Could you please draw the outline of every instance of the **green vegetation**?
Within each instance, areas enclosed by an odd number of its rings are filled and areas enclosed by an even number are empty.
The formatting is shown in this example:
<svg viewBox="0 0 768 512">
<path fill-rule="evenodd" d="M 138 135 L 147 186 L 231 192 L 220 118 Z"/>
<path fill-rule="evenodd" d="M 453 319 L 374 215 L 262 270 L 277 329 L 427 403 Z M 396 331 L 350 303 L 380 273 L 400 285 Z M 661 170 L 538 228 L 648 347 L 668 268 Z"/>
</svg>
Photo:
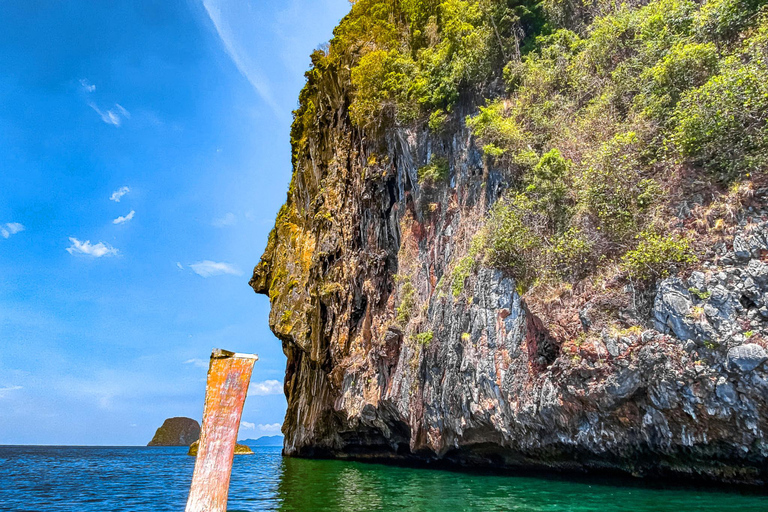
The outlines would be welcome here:
<svg viewBox="0 0 768 512">
<path fill-rule="evenodd" d="M 687 239 L 672 237 L 665 237 L 652 233 L 645 232 L 640 235 L 641 240 L 636 249 L 627 252 L 622 258 L 622 263 L 629 276 L 640 281 L 645 281 L 661 277 L 667 277 L 671 267 L 677 264 L 686 264 L 695 262 L 696 258 L 692 253 Z"/>
<path fill-rule="evenodd" d="M 467 279 L 475 269 L 476 265 L 481 261 L 481 253 L 486 243 L 484 230 L 480 230 L 473 238 L 467 255 L 460 259 L 454 268 L 451 275 L 451 293 L 455 299 L 463 293 Z"/>
<path fill-rule="evenodd" d="M 418 171 L 418 181 L 420 185 L 433 186 L 444 181 L 448 178 L 450 171 L 447 159 L 442 157 L 432 157 L 430 163 L 422 167 Z"/>
<path fill-rule="evenodd" d="M 707 291 L 706 292 L 702 292 L 701 290 L 691 287 L 693 288 L 689 288 L 689 292 L 695 297 L 700 300 L 706 300 L 710 298 L 711 296 L 711 292 Z"/>
<path fill-rule="evenodd" d="M 507 191 L 490 208 L 481 245 L 474 252 L 458 259 L 447 279 L 453 297 L 462 295 L 467 279 L 481 263 L 499 268 L 516 278 L 521 292 L 540 281 L 565 280 L 574 282 L 611 265 L 633 279 L 648 283 L 696 260 L 669 204 L 680 194 L 680 180 L 733 183 L 768 167 L 768 8 L 765 0 L 651 0 L 647 2 L 496 0 L 356 0 L 326 48 L 315 52 L 291 131 L 294 159 L 308 158 L 309 137 L 334 119 L 340 105 L 347 105 L 352 127 L 373 144 L 385 142 L 387 130 L 403 126 L 427 129 L 438 135 L 465 121 L 485 156 L 485 167 L 501 174 Z M 448 160 L 435 156 L 418 171 L 418 182 L 429 190 L 445 183 L 449 176 Z M 414 305 L 414 286 L 404 282 L 397 311 L 398 321 L 407 323 Z M 429 212 L 438 210 L 433 197 L 422 204 Z M 339 92 L 335 100 L 319 94 L 319 90 Z M 471 111 L 476 113 L 460 120 L 457 113 Z"/>
<path fill-rule="evenodd" d="M 423 346 L 429 346 L 432 340 L 434 335 L 432 331 L 428 331 L 416 334 L 413 337 L 415 341 L 419 344 Z"/>
<path fill-rule="evenodd" d="M 476 260 L 472 255 L 468 255 L 461 259 L 453 270 L 451 288 L 451 292 L 454 297 L 458 297 L 464 290 L 465 282 L 476 265 Z"/>
<path fill-rule="evenodd" d="M 768 116 L 768 24 L 764 16 L 756 33 L 731 55 L 723 59 L 721 72 L 712 77 L 701 86 L 687 91 L 683 96 L 674 115 L 676 123 L 673 139 L 678 145 L 683 155 L 706 170 L 717 173 L 724 179 L 732 179 L 743 173 L 764 169 L 768 161 L 768 131 L 766 125 Z"/>
<path fill-rule="evenodd" d="M 507 62 L 518 58 L 530 48 L 536 35 L 547 29 L 542 4 L 533 0 L 355 0 L 350 12 L 334 31 L 334 37 L 326 48 L 312 54 L 312 69 L 306 73 L 307 83 L 300 96 L 299 107 L 294 113 L 294 122 L 291 135 L 295 158 L 305 150 L 307 134 L 316 123 L 319 85 L 334 74 L 341 75 L 343 83 L 351 83 L 353 88 L 349 114 L 354 125 L 369 132 L 416 121 L 428 123 L 431 130 L 438 131 L 445 125 L 461 95 L 472 90 L 480 92 L 499 75 Z"/>
<path fill-rule="evenodd" d="M 513 186 L 492 209 L 488 222 L 487 262 L 513 275 L 523 290 L 541 280 L 564 279 L 576 281 L 610 261 L 617 261 L 631 278 L 648 282 L 695 261 L 689 242 L 679 235 L 661 236 L 654 233 L 668 231 L 667 191 L 664 186 L 683 165 L 716 180 L 733 181 L 754 172 L 764 172 L 768 161 L 768 16 L 764 1 L 713 0 L 702 5 L 685 0 L 655 0 L 644 6 L 609 8 L 586 27 L 562 18 L 563 27 L 542 32 L 519 61 L 509 61 L 502 74 L 509 90 L 507 97 L 491 99 L 466 121 L 492 164 L 507 172 Z"/>
<path fill-rule="evenodd" d="M 400 291 L 401 295 L 400 303 L 396 309 L 396 316 L 397 322 L 403 325 L 407 324 L 415 307 L 415 295 L 416 291 L 415 288 L 411 282 L 410 278 L 407 277 L 402 279 L 404 281 Z M 397 278 L 399 276 L 396 276 L 396 281 L 402 280 Z"/>
<path fill-rule="evenodd" d="M 540 258 L 544 242 L 541 236 L 537 233 L 543 222 L 542 215 L 534 210 L 530 199 L 521 192 L 501 199 L 494 205 L 487 224 L 488 234 L 488 249 L 487 253 L 490 264 L 507 269 L 517 280 L 521 287 L 525 287 L 531 284 L 541 263 Z"/>
</svg>

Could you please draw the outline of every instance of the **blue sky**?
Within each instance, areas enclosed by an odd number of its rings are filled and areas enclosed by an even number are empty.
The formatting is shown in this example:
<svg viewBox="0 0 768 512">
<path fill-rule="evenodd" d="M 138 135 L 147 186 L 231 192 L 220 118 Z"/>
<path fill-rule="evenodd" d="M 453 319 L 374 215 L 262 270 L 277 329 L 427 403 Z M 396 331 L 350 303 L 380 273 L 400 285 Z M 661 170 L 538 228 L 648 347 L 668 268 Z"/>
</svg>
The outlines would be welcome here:
<svg viewBox="0 0 768 512">
<path fill-rule="evenodd" d="M 268 329 L 268 299 L 255 295 L 246 284 L 285 196 L 290 175 L 289 125 L 312 49 L 331 38 L 332 29 L 349 9 L 348 0 L 131 0 L 109 1 L 5 0 L 0 7 L 0 255 L 0 444 L 146 444 L 166 417 L 177 416 L 201 417 L 208 355 L 213 347 L 259 353 L 239 438 L 277 433 L 285 411 L 282 383 L 285 361 L 280 344 Z"/>
</svg>

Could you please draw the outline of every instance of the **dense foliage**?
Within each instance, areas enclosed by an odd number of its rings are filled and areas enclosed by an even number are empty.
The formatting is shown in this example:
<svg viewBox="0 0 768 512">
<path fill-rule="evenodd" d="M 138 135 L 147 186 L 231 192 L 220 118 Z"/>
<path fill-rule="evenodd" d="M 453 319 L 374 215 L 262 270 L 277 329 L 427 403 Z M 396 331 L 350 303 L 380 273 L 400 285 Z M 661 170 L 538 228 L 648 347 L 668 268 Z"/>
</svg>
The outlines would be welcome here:
<svg viewBox="0 0 768 512">
<path fill-rule="evenodd" d="M 321 83 L 332 80 L 344 85 L 350 123 L 361 133 L 374 136 L 396 126 L 420 126 L 439 135 L 448 123 L 465 121 L 484 153 L 486 166 L 503 173 L 509 187 L 504 197 L 491 207 L 480 246 L 473 244 L 473 254 L 457 259 L 451 286 L 454 296 L 461 292 L 465 279 L 480 260 L 512 273 L 524 288 L 546 279 L 577 281 L 610 261 L 619 265 L 630 278 L 648 282 L 694 260 L 684 233 L 672 233 L 669 224 L 671 186 L 684 172 L 728 184 L 765 171 L 768 156 L 768 16 L 764 0 L 670 0 L 632 1 L 622 4 L 597 0 L 356 0 L 328 46 L 314 53 L 292 129 L 294 156 L 306 150 L 306 136 L 320 121 Z M 447 159 L 436 157 L 419 169 L 418 182 L 432 190 L 447 185 L 451 170 Z M 457 103 L 477 106 L 476 115 L 457 120 Z"/>
<path fill-rule="evenodd" d="M 508 172 L 513 186 L 494 207 L 488 221 L 487 261 L 512 273 L 524 288 L 542 279 L 578 280 L 608 261 L 617 261 L 630 278 L 648 282 L 666 275 L 671 268 L 693 262 L 692 250 L 682 234 L 672 234 L 669 212 L 671 187 L 684 173 L 725 183 L 744 179 L 752 173 L 766 172 L 768 141 L 768 17 L 760 1 L 712 0 L 702 5 L 686 0 L 656 0 L 638 8 L 626 4 L 596 20 L 581 35 L 565 27 L 537 37 L 533 51 L 506 66 L 504 75 L 509 94 L 491 99 L 468 122 L 491 164 Z"/>
</svg>

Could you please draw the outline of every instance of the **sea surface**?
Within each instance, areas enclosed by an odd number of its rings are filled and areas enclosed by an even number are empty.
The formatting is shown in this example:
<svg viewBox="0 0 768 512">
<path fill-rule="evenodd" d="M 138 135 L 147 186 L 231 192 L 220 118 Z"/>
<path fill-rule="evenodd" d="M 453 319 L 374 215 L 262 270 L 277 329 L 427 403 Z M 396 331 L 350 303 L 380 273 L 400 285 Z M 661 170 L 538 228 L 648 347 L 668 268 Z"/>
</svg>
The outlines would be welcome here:
<svg viewBox="0 0 768 512">
<path fill-rule="evenodd" d="M 229 511 L 396 511 L 452 512 L 457 511 L 635 512 L 768 511 L 768 496 L 692 488 L 652 488 L 627 482 L 557 479 L 476 474 L 337 461 L 322 461 L 281 458 L 279 447 L 255 447 L 255 455 L 235 456 L 229 498 Z M 186 455 L 186 448 L 0 446 L 0 511 L 69 511 L 183 511 L 193 470 L 194 459 Z"/>
</svg>

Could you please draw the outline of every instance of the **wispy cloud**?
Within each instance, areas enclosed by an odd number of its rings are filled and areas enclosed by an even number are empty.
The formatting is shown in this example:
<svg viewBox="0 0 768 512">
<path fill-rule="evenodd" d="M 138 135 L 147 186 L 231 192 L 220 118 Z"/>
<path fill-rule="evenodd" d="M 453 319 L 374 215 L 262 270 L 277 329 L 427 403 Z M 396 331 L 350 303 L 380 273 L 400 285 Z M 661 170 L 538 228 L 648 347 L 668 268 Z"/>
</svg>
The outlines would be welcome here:
<svg viewBox="0 0 768 512">
<path fill-rule="evenodd" d="M 255 430 L 256 426 L 256 424 L 254 423 L 245 421 L 241 421 L 240 425 L 240 429 Z"/>
<path fill-rule="evenodd" d="M 176 266 L 179 270 L 183 270 L 184 268 L 184 267 L 180 262 L 176 262 Z"/>
<path fill-rule="evenodd" d="M 243 275 L 243 271 L 232 265 L 227 263 L 210 261 L 210 259 L 196 263 L 190 264 L 189 267 L 197 274 L 202 277 L 206 278 L 219 275 L 236 275 L 238 276 Z"/>
<path fill-rule="evenodd" d="M 7 386 L 5 387 L 0 387 L 0 398 L 5 398 L 8 393 L 14 391 L 20 390 L 24 388 L 21 386 Z"/>
<path fill-rule="evenodd" d="M 10 223 L 0 225 L 0 235 L 7 240 L 10 236 L 25 230 L 25 227 L 19 223 L 14 222 Z"/>
<path fill-rule="evenodd" d="M 87 99 L 86 102 L 101 118 L 103 122 L 117 127 L 121 126 L 124 119 L 130 119 L 131 115 L 129 111 L 116 102 L 113 107 L 106 109 L 101 109 L 92 99 Z M 87 98 L 90 98 L 92 93 L 96 90 L 96 86 L 92 84 L 85 78 L 79 80 L 81 88 Z"/>
<path fill-rule="evenodd" d="M 92 244 L 89 240 L 82 242 L 76 238 L 70 237 L 69 239 L 72 245 L 65 250 L 71 254 L 82 254 L 94 257 L 98 257 L 109 256 L 118 254 L 118 250 L 110 245 L 103 242 L 100 242 L 96 244 Z"/>
<path fill-rule="evenodd" d="M 123 186 L 118 189 L 111 194 L 110 199 L 111 201 L 120 202 L 121 198 L 130 192 L 130 188 L 127 186 Z"/>
<path fill-rule="evenodd" d="M 95 91 L 96 90 L 96 86 L 90 83 L 87 79 L 84 78 L 80 80 L 80 82 L 81 86 L 85 92 L 90 93 Z"/>
<path fill-rule="evenodd" d="M 258 396 L 275 395 L 283 394 L 283 384 L 277 380 L 266 380 L 264 381 L 251 383 L 250 388 L 250 393 Z"/>
<path fill-rule="evenodd" d="M 209 363 L 201 359 L 197 358 L 194 358 L 184 361 L 184 364 L 191 365 L 200 368 L 207 368 L 209 367 Z"/>
<path fill-rule="evenodd" d="M 110 124 L 116 127 L 120 127 L 124 119 L 129 119 L 131 116 L 127 110 L 119 104 L 115 103 L 114 108 L 103 110 L 98 107 L 94 102 L 89 102 L 88 104 L 101 118 L 103 122 Z"/>
<path fill-rule="evenodd" d="M 234 225 L 237 220 L 236 216 L 233 213 L 229 212 L 222 217 L 214 219 L 212 222 L 212 225 L 220 228 Z"/>
<path fill-rule="evenodd" d="M 254 61 L 248 50 L 249 46 L 243 44 L 229 22 L 233 21 L 238 22 L 254 16 L 246 11 L 246 6 L 238 3 L 226 2 L 219 0 L 203 0 L 203 4 L 219 36 L 226 51 L 239 71 L 250 83 L 254 89 L 281 120 L 288 120 L 286 111 L 280 108 L 273 96 L 272 92 L 258 65 Z M 222 4 L 227 4 L 226 12 L 222 12 Z M 252 29 L 253 23 L 247 26 Z"/>
<path fill-rule="evenodd" d="M 121 224 L 129 221 L 133 219 L 135 214 L 135 210 L 131 210 L 128 214 L 124 216 L 120 216 L 117 218 L 113 220 L 113 224 Z"/>
</svg>

